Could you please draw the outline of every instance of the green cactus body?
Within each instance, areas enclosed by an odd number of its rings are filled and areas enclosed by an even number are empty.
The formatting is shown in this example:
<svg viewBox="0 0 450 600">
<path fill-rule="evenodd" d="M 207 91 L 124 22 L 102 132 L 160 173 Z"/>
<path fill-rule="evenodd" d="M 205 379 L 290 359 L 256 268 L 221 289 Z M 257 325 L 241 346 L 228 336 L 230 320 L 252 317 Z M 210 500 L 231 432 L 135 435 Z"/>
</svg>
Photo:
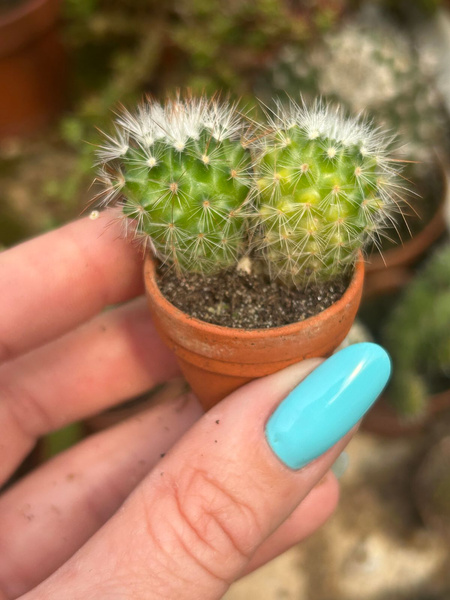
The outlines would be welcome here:
<svg viewBox="0 0 450 600">
<path fill-rule="evenodd" d="M 393 191 L 395 173 L 388 165 L 376 134 L 365 124 L 342 116 L 320 105 L 310 111 L 291 102 L 288 108 L 278 107 L 278 112 L 272 123 L 272 132 L 267 137 L 260 158 L 257 162 L 257 184 L 260 195 L 260 245 L 264 250 L 266 258 L 273 275 L 287 281 L 293 281 L 297 285 L 305 285 L 311 280 L 328 280 L 342 274 L 355 263 L 360 249 L 367 241 L 377 236 L 396 207 Z"/>
<path fill-rule="evenodd" d="M 113 162 L 119 163 L 119 170 L 107 175 L 113 190 L 117 190 L 124 198 L 123 213 L 136 221 L 136 235 L 147 241 L 157 256 L 175 267 L 180 272 L 187 271 L 213 273 L 234 264 L 241 251 L 246 230 L 245 211 L 250 199 L 250 152 L 242 145 L 241 138 L 243 130 L 241 121 L 234 108 L 200 99 L 171 102 L 163 108 L 155 103 L 142 106 L 136 116 L 125 114 L 118 122 L 120 133 L 116 146 L 122 149 L 121 155 L 112 157 Z"/>
</svg>

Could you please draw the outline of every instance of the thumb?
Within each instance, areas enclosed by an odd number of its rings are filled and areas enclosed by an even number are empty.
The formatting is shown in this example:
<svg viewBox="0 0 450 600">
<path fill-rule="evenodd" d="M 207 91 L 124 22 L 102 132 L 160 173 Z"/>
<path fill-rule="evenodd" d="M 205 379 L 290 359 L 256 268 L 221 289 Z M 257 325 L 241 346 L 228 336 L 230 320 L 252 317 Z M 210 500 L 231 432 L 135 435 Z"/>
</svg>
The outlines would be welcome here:
<svg viewBox="0 0 450 600">
<path fill-rule="evenodd" d="M 177 598 L 184 600 L 221 598 L 231 583 L 241 575 L 266 539 L 274 533 L 325 474 L 349 440 L 351 431 L 382 390 L 390 374 L 390 361 L 384 350 L 375 344 L 364 343 L 348 347 L 319 365 L 319 360 L 305 361 L 268 377 L 257 380 L 234 393 L 204 416 L 177 444 L 138 488 L 119 511 L 76 555 L 49 579 L 22 599 L 134 598 L 141 599 Z"/>
</svg>

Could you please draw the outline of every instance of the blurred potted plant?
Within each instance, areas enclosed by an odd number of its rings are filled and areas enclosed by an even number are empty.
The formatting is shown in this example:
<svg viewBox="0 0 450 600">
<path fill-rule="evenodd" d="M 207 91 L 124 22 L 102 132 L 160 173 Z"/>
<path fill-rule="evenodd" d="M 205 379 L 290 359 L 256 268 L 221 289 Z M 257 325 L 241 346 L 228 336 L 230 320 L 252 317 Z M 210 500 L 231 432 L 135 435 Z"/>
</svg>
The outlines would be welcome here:
<svg viewBox="0 0 450 600">
<path fill-rule="evenodd" d="M 100 172 L 105 205 L 120 203 L 127 230 L 143 242 L 148 252 L 145 265 L 145 278 L 149 305 L 160 334 L 177 355 L 185 377 L 206 409 L 249 380 L 265 375 L 308 357 L 329 355 L 346 336 L 357 310 L 362 290 L 363 272 L 361 249 L 383 226 L 396 205 L 395 191 L 397 172 L 391 166 L 382 136 L 359 119 L 347 119 L 338 111 L 317 103 L 309 109 L 292 101 L 286 106 L 278 104 L 264 125 L 249 126 L 232 103 L 215 99 L 179 97 L 162 105 L 150 99 L 132 113 L 124 112 L 116 120 L 116 130 L 99 150 Z"/>
<path fill-rule="evenodd" d="M 287 46 L 272 67 L 268 86 L 266 78 L 259 85 L 259 91 L 262 95 L 270 93 L 267 88 L 297 94 L 300 90 L 306 97 L 319 94 L 342 104 L 351 113 L 363 112 L 377 124 L 398 135 L 397 145 L 402 149 L 392 158 L 409 159 L 401 173 L 407 187 L 412 187 L 414 191 L 403 219 L 393 222 L 392 226 L 383 230 L 381 238 L 375 241 L 366 269 L 365 298 L 398 290 L 413 277 L 412 266 L 416 264 L 432 244 L 443 235 L 445 228 L 443 215 L 447 189 L 446 178 L 439 156 L 446 153 L 446 134 L 448 124 L 444 109 L 436 89 L 412 44 L 402 31 L 376 13 L 370 13 L 346 24 L 338 30 L 329 34 L 309 52 L 305 53 L 297 46 Z M 400 185 L 397 193 L 405 195 Z"/>
<path fill-rule="evenodd" d="M 287 40 L 304 44 L 330 28 L 339 20 L 346 7 L 344 0 L 314 0 L 307 2 L 293 2 L 289 0 L 237 0 L 225 3 L 220 0 L 178 0 L 169 7 L 170 25 L 168 29 L 168 44 L 179 57 L 175 78 L 168 79 L 166 85 L 183 82 L 196 90 L 232 89 L 234 93 L 249 94 L 254 78 Z M 186 70 L 187 64 L 192 66 Z"/>
<path fill-rule="evenodd" d="M 65 99 L 65 81 L 66 61 L 57 26 L 60 10 L 60 0 L 0 0 L 0 138 L 21 135 L 30 135 L 49 122 L 62 109 Z"/>
<path fill-rule="evenodd" d="M 424 268 L 407 287 L 398 304 L 392 312 L 383 330 L 382 341 L 390 353 L 393 361 L 393 376 L 383 401 L 379 402 L 365 420 L 365 427 L 373 431 L 394 435 L 420 430 L 437 413 L 450 408 L 450 246 L 446 245 L 434 254 Z"/>
</svg>

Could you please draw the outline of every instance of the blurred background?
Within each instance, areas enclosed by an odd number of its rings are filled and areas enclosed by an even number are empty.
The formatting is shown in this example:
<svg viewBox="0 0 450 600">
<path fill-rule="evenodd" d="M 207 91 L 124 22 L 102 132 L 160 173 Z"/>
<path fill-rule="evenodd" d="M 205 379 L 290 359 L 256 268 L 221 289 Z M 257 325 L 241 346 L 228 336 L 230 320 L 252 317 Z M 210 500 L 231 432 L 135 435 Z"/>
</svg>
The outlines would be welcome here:
<svg viewBox="0 0 450 600">
<path fill-rule="evenodd" d="M 231 588 L 226 599 L 291 600 L 450 600 L 450 264 L 448 183 L 450 168 L 450 1 L 433 0 L 164 0 L 0 0 L 0 250 L 80 216 L 95 195 L 95 148 L 121 104 L 131 109 L 146 93 L 162 99 L 179 88 L 199 92 L 232 94 L 251 117 L 259 116 L 255 97 L 269 105 L 274 97 L 310 100 L 318 96 L 342 105 L 349 114 L 363 114 L 396 136 L 393 146 L 396 158 L 403 163 L 405 218 L 388 232 L 380 247 L 369 248 L 364 301 L 348 341 L 375 340 L 387 347 L 394 361 L 394 376 L 383 398 L 368 417 L 349 449 L 349 467 L 342 479 L 342 499 L 339 510 L 321 532 Z M 42 439 L 21 472 L 63 450 L 86 434 L 112 424 L 171 393 L 171 387 L 154 390 L 88 422 L 77 424 Z"/>
</svg>

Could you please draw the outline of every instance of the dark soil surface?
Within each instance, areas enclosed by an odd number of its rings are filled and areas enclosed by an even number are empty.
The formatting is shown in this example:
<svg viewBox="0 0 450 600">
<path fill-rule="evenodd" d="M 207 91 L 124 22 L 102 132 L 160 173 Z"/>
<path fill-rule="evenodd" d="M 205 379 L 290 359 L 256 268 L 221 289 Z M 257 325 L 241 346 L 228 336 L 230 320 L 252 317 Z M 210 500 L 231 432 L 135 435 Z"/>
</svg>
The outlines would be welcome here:
<svg viewBox="0 0 450 600">
<path fill-rule="evenodd" d="M 175 306 L 191 316 L 213 324 L 229 327 L 247 329 L 257 329 L 277 327 L 304 320 L 321 312 L 330 306 L 342 296 L 348 286 L 349 278 L 321 285 L 312 285 L 307 290 L 289 289 L 276 281 L 269 281 L 267 277 L 234 270 L 207 277 L 192 273 L 179 278 L 173 270 L 160 269 L 159 278 L 159 286 L 164 296 Z"/>
</svg>

